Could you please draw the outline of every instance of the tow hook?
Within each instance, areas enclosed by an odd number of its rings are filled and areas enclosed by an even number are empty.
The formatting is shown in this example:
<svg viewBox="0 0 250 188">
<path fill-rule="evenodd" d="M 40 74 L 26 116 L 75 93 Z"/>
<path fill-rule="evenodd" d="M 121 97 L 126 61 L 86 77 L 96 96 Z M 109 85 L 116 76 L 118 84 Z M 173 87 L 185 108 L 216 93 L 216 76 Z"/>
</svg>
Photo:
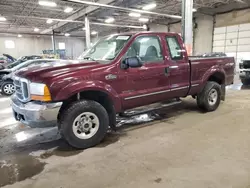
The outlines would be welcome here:
<svg viewBox="0 0 250 188">
<path fill-rule="evenodd" d="M 16 117 L 18 122 L 19 121 L 21 120 L 21 117 L 18 113 Z"/>
</svg>

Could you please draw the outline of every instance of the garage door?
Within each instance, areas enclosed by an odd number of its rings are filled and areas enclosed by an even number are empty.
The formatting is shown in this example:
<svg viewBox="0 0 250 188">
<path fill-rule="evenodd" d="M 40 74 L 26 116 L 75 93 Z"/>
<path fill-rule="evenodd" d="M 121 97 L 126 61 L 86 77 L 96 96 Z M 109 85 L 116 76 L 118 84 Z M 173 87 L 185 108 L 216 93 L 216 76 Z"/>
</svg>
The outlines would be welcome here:
<svg viewBox="0 0 250 188">
<path fill-rule="evenodd" d="M 232 26 L 215 28 L 214 30 L 213 45 L 213 52 L 223 52 L 227 54 L 228 56 L 232 56 L 236 58 L 235 59 L 237 63 L 236 67 L 236 71 L 240 70 L 239 69 L 239 62 L 243 59 L 250 59 L 250 24 L 239 24 L 241 25 L 236 25 Z"/>
</svg>

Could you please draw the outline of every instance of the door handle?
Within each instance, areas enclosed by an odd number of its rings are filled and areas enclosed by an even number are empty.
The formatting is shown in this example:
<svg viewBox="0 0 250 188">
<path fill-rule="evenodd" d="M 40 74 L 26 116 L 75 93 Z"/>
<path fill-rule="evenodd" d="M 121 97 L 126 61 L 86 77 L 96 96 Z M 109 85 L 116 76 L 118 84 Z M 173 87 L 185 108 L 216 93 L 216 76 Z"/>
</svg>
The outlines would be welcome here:
<svg viewBox="0 0 250 188">
<path fill-rule="evenodd" d="M 169 67 L 166 67 L 164 70 L 165 77 L 166 76 L 168 76 L 169 71 Z"/>
<path fill-rule="evenodd" d="M 177 66 L 169 66 L 169 69 L 177 69 L 179 67 Z"/>
</svg>

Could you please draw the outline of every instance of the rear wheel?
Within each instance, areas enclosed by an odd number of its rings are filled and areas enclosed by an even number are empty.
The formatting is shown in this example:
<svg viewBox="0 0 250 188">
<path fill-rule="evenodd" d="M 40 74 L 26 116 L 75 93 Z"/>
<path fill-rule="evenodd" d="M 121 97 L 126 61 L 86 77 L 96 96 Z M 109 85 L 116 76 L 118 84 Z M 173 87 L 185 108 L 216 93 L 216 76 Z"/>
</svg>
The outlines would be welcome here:
<svg viewBox="0 0 250 188">
<path fill-rule="evenodd" d="M 221 87 L 218 83 L 214 82 L 208 82 L 202 91 L 202 92 L 197 95 L 197 104 L 199 108 L 208 112 L 216 110 L 220 104 L 222 92 Z"/>
<path fill-rule="evenodd" d="M 1 87 L 1 91 L 3 95 L 8 96 L 12 95 L 15 91 L 15 89 L 14 85 L 12 81 L 7 81 L 3 83 Z"/>
<path fill-rule="evenodd" d="M 63 137 L 71 146 L 82 149 L 88 148 L 96 145 L 101 142 L 106 135 L 109 123 L 109 119 L 108 114 L 104 107 L 100 104 L 94 101 L 83 100 L 72 103 L 69 107 L 60 113 L 62 113 L 60 117 L 59 125 L 61 134 Z"/>
</svg>

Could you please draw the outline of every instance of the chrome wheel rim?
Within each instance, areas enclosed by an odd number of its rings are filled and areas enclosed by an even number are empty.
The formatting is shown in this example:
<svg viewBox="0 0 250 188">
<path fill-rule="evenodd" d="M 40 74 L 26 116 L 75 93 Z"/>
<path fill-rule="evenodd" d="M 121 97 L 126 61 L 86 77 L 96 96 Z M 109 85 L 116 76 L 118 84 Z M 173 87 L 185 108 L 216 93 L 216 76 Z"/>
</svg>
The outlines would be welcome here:
<svg viewBox="0 0 250 188">
<path fill-rule="evenodd" d="M 218 93 L 216 89 L 211 89 L 208 95 L 208 102 L 210 106 L 211 106 L 215 105 L 218 99 Z"/>
<path fill-rule="evenodd" d="M 99 128 L 100 124 L 99 119 L 94 113 L 90 112 L 86 112 L 82 113 L 78 116 L 75 119 L 72 126 L 73 132 L 77 138 L 82 139 L 88 139 L 94 136 L 97 132 Z"/>
<path fill-rule="evenodd" d="M 13 84 L 6 84 L 3 88 L 4 92 L 7 94 L 13 94 L 15 90 L 15 88 Z"/>
</svg>

